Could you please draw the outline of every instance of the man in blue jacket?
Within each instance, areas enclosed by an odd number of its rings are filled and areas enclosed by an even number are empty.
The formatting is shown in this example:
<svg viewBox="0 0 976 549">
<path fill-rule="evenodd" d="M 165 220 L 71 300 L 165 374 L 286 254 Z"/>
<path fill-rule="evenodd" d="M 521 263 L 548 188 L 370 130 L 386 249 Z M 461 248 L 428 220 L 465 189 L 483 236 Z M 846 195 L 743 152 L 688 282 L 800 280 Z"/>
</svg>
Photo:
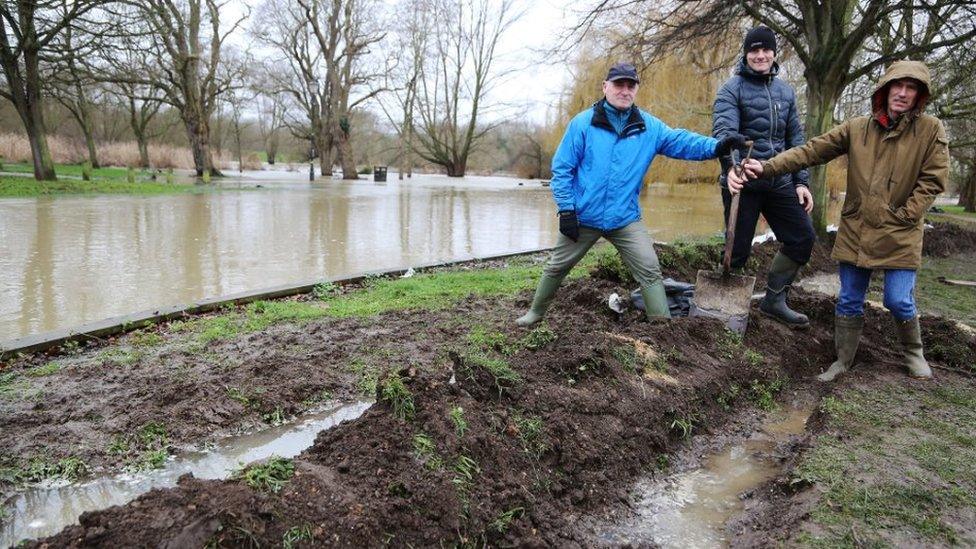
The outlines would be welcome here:
<svg viewBox="0 0 976 549">
<path fill-rule="evenodd" d="M 790 85 L 778 78 L 779 67 L 776 61 L 776 39 L 772 30 L 763 25 L 748 31 L 743 44 L 743 56 L 736 74 L 722 85 L 716 97 L 713 113 L 713 136 L 720 139 L 729 135 L 743 134 L 754 142 L 753 157 L 765 161 L 786 149 L 805 144 L 805 135 L 798 116 L 794 91 Z M 765 217 L 776 237 L 783 245 L 771 262 L 767 277 L 766 294 L 759 307 L 762 312 L 789 326 L 801 328 L 809 325 L 808 316 L 791 309 L 786 302 L 790 287 L 800 268 L 810 260 L 815 234 L 809 214 L 813 207 L 813 199 L 808 187 L 808 172 L 804 169 L 794 173 L 753 181 L 743 190 L 740 200 L 731 263 L 732 268 L 742 268 L 748 260 L 759 214 Z M 730 158 L 723 157 L 720 183 L 727 223 L 732 196 L 728 190 L 726 176 L 731 166 Z"/>
<path fill-rule="evenodd" d="M 647 228 L 642 224 L 638 198 L 644 176 L 656 154 L 678 159 L 703 160 L 728 155 L 732 148 L 743 146 L 745 138 L 737 134 L 718 140 L 681 129 L 674 129 L 633 105 L 640 81 L 635 66 L 621 62 L 611 67 L 603 84 L 604 98 L 572 119 L 553 158 L 551 187 L 558 210 L 560 235 L 537 288 L 530 310 L 516 321 L 519 326 L 530 326 L 540 322 L 563 278 L 599 238 L 604 237 L 614 245 L 641 288 L 647 317 L 670 317 L 660 266 Z"/>
</svg>

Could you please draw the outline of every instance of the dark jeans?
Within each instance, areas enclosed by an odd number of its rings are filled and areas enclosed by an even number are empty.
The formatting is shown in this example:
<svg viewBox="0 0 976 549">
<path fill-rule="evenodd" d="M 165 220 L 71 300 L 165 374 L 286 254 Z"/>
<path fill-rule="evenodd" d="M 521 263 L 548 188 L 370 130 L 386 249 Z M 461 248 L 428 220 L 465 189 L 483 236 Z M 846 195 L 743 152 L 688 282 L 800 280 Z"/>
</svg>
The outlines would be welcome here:
<svg viewBox="0 0 976 549">
<path fill-rule="evenodd" d="M 760 214 L 764 216 L 778 241 L 782 242 L 783 246 L 781 251 L 792 260 L 802 265 L 809 261 L 815 239 L 815 235 L 811 219 L 800 203 L 793 185 L 788 185 L 772 188 L 764 181 L 754 181 L 747 184 L 740 199 L 732 253 L 731 266 L 737 268 L 744 266 L 749 257 L 758 219 Z M 725 222 L 727 227 L 732 196 L 724 186 L 722 192 Z M 748 188 L 755 183 L 761 183 L 755 188 Z"/>
</svg>

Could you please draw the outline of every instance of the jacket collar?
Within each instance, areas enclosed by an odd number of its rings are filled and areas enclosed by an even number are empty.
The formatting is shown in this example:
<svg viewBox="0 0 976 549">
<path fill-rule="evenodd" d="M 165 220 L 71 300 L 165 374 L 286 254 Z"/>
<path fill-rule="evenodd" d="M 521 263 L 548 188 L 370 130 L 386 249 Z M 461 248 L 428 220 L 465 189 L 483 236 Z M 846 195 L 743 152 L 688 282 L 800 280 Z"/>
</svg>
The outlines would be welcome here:
<svg viewBox="0 0 976 549">
<path fill-rule="evenodd" d="M 627 137 L 646 131 L 646 127 L 643 118 L 640 114 L 640 110 L 636 105 L 632 105 L 630 109 L 628 118 L 624 127 L 618 137 Z M 594 114 L 591 123 L 592 126 L 607 130 L 615 134 L 617 133 L 615 129 L 608 119 L 606 100 L 605 98 L 596 102 L 593 106 Z"/>
</svg>

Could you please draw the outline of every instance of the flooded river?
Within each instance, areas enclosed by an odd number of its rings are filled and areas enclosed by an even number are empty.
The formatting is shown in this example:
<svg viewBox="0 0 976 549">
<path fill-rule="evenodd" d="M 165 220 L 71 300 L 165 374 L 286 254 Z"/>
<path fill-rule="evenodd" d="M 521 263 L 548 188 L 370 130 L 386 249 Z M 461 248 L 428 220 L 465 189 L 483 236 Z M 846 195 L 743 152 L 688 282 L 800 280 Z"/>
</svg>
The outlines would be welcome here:
<svg viewBox="0 0 976 549">
<path fill-rule="evenodd" d="M 243 190 L 157 196 L 68 196 L 0 200 L 0 341 L 143 310 L 254 289 L 385 268 L 492 255 L 553 245 L 558 230 L 551 192 L 539 182 L 496 177 L 467 177 L 460 180 L 426 174 L 400 183 L 392 173 L 389 182 L 327 180 L 308 183 L 299 172 L 264 171 L 225 183 Z M 641 199 L 645 222 L 658 240 L 667 240 L 679 235 L 711 234 L 721 230 L 721 202 L 716 185 L 655 185 Z"/>
</svg>

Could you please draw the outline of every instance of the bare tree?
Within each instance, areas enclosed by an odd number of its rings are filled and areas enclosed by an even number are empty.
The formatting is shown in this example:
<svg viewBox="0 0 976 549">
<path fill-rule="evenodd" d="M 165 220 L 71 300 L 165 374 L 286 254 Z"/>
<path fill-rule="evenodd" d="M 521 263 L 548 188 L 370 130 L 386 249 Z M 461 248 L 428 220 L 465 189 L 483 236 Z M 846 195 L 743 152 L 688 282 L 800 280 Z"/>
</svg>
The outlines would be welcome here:
<svg viewBox="0 0 976 549">
<path fill-rule="evenodd" d="M 781 0 L 769 1 L 673 0 L 663 3 L 646 0 L 601 0 L 577 25 L 576 32 L 586 33 L 601 26 L 604 21 L 640 21 L 640 28 L 620 41 L 641 49 L 649 61 L 667 51 L 690 46 L 726 35 L 731 24 L 747 19 L 768 25 L 789 45 L 804 68 L 806 113 L 805 124 L 808 135 L 820 135 L 835 124 L 835 107 L 846 87 L 863 78 L 875 76 L 890 62 L 904 58 L 921 59 L 941 55 L 967 44 L 976 36 L 976 4 L 968 0 L 936 0 L 929 2 L 907 2 L 900 0 Z M 827 192 L 824 167 L 811 169 L 811 188 L 815 201 L 814 224 L 821 233 L 826 229 Z"/>
<path fill-rule="evenodd" d="M 100 30 L 92 25 L 78 26 L 73 23 L 67 25 L 52 48 L 57 54 L 44 72 L 45 90 L 68 110 L 77 123 L 85 141 L 89 162 L 94 169 L 100 167 L 94 135 L 93 110 L 94 94 L 99 93 L 97 80 L 85 66 L 83 59 L 92 55 L 99 45 Z M 69 0 L 61 0 L 60 12 L 64 14 L 70 11 Z"/>
<path fill-rule="evenodd" d="M 228 1 L 206 0 L 127 0 L 138 8 L 152 32 L 154 57 L 159 65 L 144 67 L 145 77 L 128 78 L 129 82 L 151 85 L 163 91 L 166 102 L 177 109 L 184 124 L 198 177 L 207 172 L 213 175 L 221 174 L 214 164 L 211 149 L 211 119 L 221 94 L 236 85 L 242 67 L 237 64 L 227 64 L 223 58 L 225 41 L 229 35 L 239 28 L 249 14 L 245 13 L 228 25 L 222 25 L 221 16 Z"/>
<path fill-rule="evenodd" d="M 264 147 L 269 165 L 275 165 L 279 146 L 281 129 L 284 125 L 285 105 L 283 94 L 278 91 L 275 80 L 267 76 L 278 69 L 269 65 L 263 68 L 258 74 L 254 75 L 255 81 L 251 87 L 252 92 L 256 101 L 257 129 Z"/>
<path fill-rule="evenodd" d="M 282 121 L 296 137 L 309 140 L 319 157 L 323 175 L 332 173 L 333 151 L 342 168 L 344 179 L 356 179 L 358 175 L 350 140 L 352 111 L 361 104 L 375 96 L 381 90 L 367 88 L 379 76 L 365 70 L 364 61 L 371 46 L 383 38 L 383 34 L 372 28 L 369 22 L 380 6 L 373 0 L 296 0 L 292 2 L 268 0 L 260 7 L 262 24 L 252 31 L 261 42 L 274 48 L 280 58 L 289 65 L 287 75 L 277 71 L 267 74 L 275 82 L 278 92 L 285 94 L 304 116 L 300 119 L 290 112 Z"/>
<path fill-rule="evenodd" d="M 494 66 L 497 45 L 501 36 L 520 16 L 512 0 L 432 0 L 430 57 L 422 67 L 416 98 L 416 107 L 419 120 L 417 154 L 428 161 L 444 167 L 449 177 L 462 177 L 466 172 L 468 158 L 474 146 L 492 128 L 490 124 L 479 124 L 479 115 L 485 107 L 484 101 L 498 75 Z"/>
<path fill-rule="evenodd" d="M 0 2 L 0 66 L 5 80 L 0 90 L 0 96 L 10 101 L 14 106 L 24 126 L 31 148 L 35 179 L 41 180 L 56 180 L 56 174 L 46 138 L 46 130 L 42 102 L 41 59 L 46 55 L 55 55 L 51 50 L 52 43 L 73 23 L 104 2 L 104 0 L 74 0 L 62 11 L 62 0 Z"/>
<path fill-rule="evenodd" d="M 397 7 L 395 17 L 400 23 L 387 61 L 388 67 L 386 71 L 388 92 L 378 103 L 388 119 L 393 125 L 398 136 L 397 158 L 398 168 L 398 178 L 412 177 L 414 140 L 415 129 L 414 122 L 418 88 L 423 70 L 423 66 L 428 54 L 428 39 L 430 16 L 429 2 L 425 0 L 403 0 Z"/>
</svg>

